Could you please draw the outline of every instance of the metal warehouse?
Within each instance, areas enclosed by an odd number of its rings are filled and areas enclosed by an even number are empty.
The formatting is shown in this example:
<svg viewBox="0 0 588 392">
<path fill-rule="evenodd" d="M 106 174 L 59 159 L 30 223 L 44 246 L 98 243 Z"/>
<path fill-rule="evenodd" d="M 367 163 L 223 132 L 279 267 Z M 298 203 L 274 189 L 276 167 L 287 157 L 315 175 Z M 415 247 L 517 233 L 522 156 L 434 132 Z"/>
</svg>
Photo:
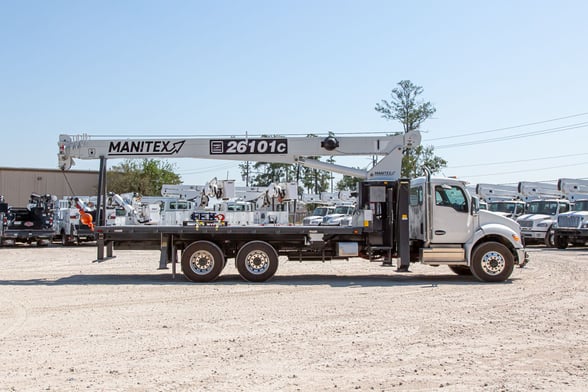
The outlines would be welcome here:
<svg viewBox="0 0 588 392">
<path fill-rule="evenodd" d="M 3 195 L 7 203 L 14 206 L 26 206 L 32 193 L 42 194 L 50 194 L 55 195 L 60 198 L 69 195 L 96 195 L 98 183 L 98 171 L 69 171 L 66 173 L 57 169 L 17 168 L 0 167 L 0 195 Z"/>
</svg>

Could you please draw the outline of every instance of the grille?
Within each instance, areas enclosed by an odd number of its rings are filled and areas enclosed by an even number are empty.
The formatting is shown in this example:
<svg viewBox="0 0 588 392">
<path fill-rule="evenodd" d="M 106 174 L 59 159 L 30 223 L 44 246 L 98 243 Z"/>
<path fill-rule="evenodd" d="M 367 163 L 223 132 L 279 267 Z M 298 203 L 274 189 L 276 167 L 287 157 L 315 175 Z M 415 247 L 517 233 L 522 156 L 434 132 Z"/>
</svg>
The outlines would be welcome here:
<svg viewBox="0 0 588 392">
<path fill-rule="evenodd" d="M 565 228 L 578 228 L 582 220 L 582 217 L 578 216 L 559 216 L 558 219 L 558 227 Z"/>
<path fill-rule="evenodd" d="M 533 221 L 530 221 L 525 220 L 521 221 L 518 221 L 520 227 L 528 228 L 532 228 L 533 226 Z"/>
</svg>

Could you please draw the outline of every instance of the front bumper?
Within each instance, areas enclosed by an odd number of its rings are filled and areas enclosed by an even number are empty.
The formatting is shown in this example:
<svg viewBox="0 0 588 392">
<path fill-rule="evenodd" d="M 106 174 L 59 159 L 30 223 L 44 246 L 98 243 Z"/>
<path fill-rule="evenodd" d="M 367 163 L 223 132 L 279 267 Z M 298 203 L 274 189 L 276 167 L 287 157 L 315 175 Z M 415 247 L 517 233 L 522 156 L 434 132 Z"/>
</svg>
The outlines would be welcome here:
<svg viewBox="0 0 588 392">
<path fill-rule="evenodd" d="M 524 267 L 529 261 L 529 255 L 527 251 L 523 248 L 518 248 L 516 249 L 515 249 L 517 257 L 519 267 Z"/>
<path fill-rule="evenodd" d="M 545 238 L 547 233 L 547 231 L 543 231 L 523 230 L 521 228 L 521 234 L 523 238 L 528 239 L 534 239 L 541 240 Z"/>
<path fill-rule="evenodd" d="M 554 230 L 556 235 L 570 237 L 577 237 L 575 238 L 583 237 L 588 238 L 588 229 L 568 228 L 557 228 Z"/>
</svg>

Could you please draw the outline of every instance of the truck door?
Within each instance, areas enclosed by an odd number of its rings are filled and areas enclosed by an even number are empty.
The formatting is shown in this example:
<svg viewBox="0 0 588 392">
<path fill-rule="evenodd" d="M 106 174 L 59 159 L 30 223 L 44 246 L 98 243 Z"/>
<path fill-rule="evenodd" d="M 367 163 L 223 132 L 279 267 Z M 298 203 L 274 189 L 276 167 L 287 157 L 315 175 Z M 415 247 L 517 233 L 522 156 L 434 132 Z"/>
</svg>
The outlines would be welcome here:
<svg viewBox="0 0 588 392">
<path fill-rule="evenodd" d="M 473 216 L 469 213 L 470 205 L 463 189 L 456 185 L 443 185 L 435 185 L 432 227 L 432 243 L 464 243 L 473 235 Z"/>
</svg>

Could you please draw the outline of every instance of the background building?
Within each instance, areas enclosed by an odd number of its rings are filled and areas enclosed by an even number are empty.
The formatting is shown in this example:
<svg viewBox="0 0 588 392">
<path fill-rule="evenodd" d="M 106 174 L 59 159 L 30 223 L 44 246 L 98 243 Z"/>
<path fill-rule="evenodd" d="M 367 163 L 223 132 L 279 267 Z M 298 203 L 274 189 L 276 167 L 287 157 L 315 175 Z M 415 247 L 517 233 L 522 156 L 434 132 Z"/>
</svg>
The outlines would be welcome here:
<svg viewBox="0 0 588 392">
<path fill-rule="evenodd" d="M 55 195 L 59 198 L 66 196 L 88 196 L 97 195 L 98 183 L 98 171 L 76 171 L 74 170 L 65 172 L 55 169 L 42 169 L 14 168 L 0 167 L 0 195 L 3 195 L 8 204 L 14 206 L 26 206 L 32 193 L 41 194 L 39 195 L 50 194 Z"/>
</svg>

